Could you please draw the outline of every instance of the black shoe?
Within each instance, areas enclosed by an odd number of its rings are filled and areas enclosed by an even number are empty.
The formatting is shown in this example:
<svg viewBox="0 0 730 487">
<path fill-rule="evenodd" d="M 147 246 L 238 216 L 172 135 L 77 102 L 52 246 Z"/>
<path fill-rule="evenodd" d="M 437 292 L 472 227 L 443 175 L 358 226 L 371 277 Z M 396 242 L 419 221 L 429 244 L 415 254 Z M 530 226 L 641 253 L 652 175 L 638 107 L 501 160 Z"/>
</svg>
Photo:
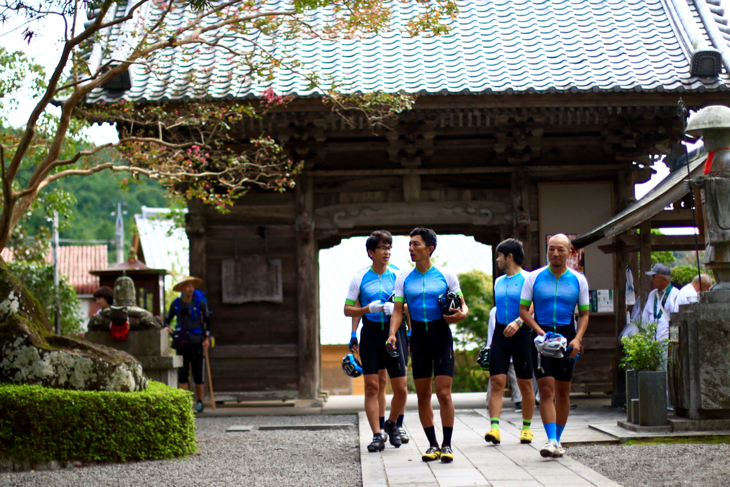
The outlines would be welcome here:
<svg viewBox="0 0 730 487">
<path fill-rule="evenodd" d="M 373 437 L 373 441 L 369 444 L 367 448 L 369 452 L 379 452 L 384 450 L 385 446 L 385 442 L 381 434 L 375 434 Z"/>
<path fill-rule="evenodd" d="M 396 424 L 389 420 L 386 420 L 384 424 L 383 428 L 389 436 L 389 440 L 390 444 L 396 448 L 400 448 L 402 441 L 400 434 L 400 431 Z"/>
<path fill-rule="evenodd" d="M 577 404 L 570 404 L 570 410 L 573 410 L 577 408 Z"/>
<path fill-rule="evenodd" d="M 522 412 L 522 402 L 516 402 L 515 405 L 515 412 Z"/>
</svg>

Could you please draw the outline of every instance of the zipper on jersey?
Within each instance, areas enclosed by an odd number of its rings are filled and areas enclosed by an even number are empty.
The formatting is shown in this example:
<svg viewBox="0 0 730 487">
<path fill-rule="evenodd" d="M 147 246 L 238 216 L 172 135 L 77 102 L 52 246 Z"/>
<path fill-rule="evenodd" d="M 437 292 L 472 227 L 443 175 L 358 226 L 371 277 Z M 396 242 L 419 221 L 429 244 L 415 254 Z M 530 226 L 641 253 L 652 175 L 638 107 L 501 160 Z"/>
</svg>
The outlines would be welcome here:
<svg viewBox="0 0 730 487">
<path fill-rule="evenodd" d="M 428 331 L 428 323 L 426 311 L 426 305 L 425 284 L 425 274 L 422 273 L 422 299 L 423 303 L 424 321 L 426 331 Z"/>
<path fill-rule="evenodd" d="M 382 290 L 382 277 L 379 273 L 378 277 L 379 283 L 379 297 L 381 302 L 383 301 Z M 380 312 L 381 324 L 381 331 L 385 330 L 384 329 L 384 312 L 382 311 Z"/>
<path fill-rule="evenodd" d="M 554 328 L 554 332 L 557 332 L 556 320 L 557 302 L 558 292 L 558 288 L 559 280 L 561 276 L 555 276 L 556 279 L 554 295 L 553 321 Z"/>
</svg>

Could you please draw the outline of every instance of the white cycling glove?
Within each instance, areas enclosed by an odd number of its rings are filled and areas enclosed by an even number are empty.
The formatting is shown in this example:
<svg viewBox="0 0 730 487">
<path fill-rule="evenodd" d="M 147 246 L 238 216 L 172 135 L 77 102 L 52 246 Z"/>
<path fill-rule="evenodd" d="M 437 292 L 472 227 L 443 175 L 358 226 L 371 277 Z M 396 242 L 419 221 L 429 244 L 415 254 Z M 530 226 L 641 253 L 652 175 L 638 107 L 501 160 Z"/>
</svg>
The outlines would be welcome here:
<svg viewBox="0 0 730 487">
<path fill-rule="evenodd" d="M 388 316 L 392 315 L 394 308 L 394 303 L 390 302 L 386 302 L 385 304 L 384 302 L 383 309 L 384 313 Z"/>
<path fill-rule="evenodd" d="M 384 307 L 383 302 L 382 304 L 380 300 L 372 302 L 368 305 L 369 311 L 371 313 L 378 313 L 382 311 Z"/>
</svg>

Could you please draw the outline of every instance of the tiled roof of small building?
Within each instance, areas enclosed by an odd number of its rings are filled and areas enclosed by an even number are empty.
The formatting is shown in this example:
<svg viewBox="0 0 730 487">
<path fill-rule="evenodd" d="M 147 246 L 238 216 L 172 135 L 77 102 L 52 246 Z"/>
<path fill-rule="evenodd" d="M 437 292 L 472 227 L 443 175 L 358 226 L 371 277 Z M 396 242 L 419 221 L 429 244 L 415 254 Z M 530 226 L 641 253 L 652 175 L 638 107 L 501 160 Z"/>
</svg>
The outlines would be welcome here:
<svg viewBox="0 0 730 487">
<path fill-rule="evenodd" d="M 361 41 L 350 40 L 333 42 L 316 39 L 301 39 L 287 43 L 296 58 L 322 73 L 343 77 L 350 83 L 345 90 L 349 92 L 381 90 L 391 92 L 403 91 L 422 95 L 608 92 L 633 91 L 700 91 L 729 89 L 730 79 L 725 72 L 718 78 L 691 77 L 689 71 L 691 49 L 687 27 L 698 32 L 708 45 L 719 49 L 727 66 L 730 55 L 725 53 L 730 36 L 715 0 L 709 8 L 705 0 L 458 0 L 460 14 L 450 24 L 453 32 L 446 36 L 409 38 L 395 32 Z M 251 84 L 244 75 L 233 68 L 227 54 L 203 51 L 191 56 L 178 50 L 169 66 L 156 75 L 145 74 L 142 66 L 132 66 L 132 88 L 123 94 L 114 94 L 98 88 L 86 101 L 93 102 L 123 98 L 134 101 L 166 101 L 199 98 L 186 79 L 196 75 L 206 88 L 205 99 L 234 99 L 258 97 L 264 89 L 272 88 L 277 95 L 318 96 L 307 87 L 307 81 L 294 74 L 281 72 L 271 83 L 260 85 Z M 395 24 L 412 9 L 410 5 L 393 2 Z M 192 12 L 171 16 L 172 28 L 187 22 Z M 230 47 L 246 50 L 245 41 L 237 40 Z M 699 14 L 712 7 L 709 20 Z M 259 38 L 260 43 L 271 45 L 271 40 Z M 286 2 L 272 2 L 273 8 Z"/>
</svg>

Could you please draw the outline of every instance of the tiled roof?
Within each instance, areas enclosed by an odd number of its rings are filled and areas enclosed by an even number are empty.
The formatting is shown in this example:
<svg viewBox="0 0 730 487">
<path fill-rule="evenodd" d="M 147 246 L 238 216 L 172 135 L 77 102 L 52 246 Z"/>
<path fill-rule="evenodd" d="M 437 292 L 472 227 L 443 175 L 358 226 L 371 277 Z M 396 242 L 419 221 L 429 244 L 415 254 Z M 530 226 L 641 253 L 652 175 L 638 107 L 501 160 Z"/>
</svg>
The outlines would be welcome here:
<svg viewBox="0 0 730 487">
<path fill-rule="evenodd" d="M 59 273 L 67 278 L 69 284 L 74 287 L 78 295 L 91 295 L 99 288 L 99 278 L 91 275 L 88 271 L 108 268 L 107 245 L 79 245 L 77 246 L 60 246 L 58 255 L 59 263 Z M 5 261 L 11 261 L 15 257 L 11 248 L 4 248 L 0 254 Z M 53 255 L 51 251 L 45 259 L 47 263 L 53 264 Z"/>
<path fill-rule="evenodd" d="M 355 237 L 341 241 L 340 245 L 319 251 L 320 275 L 320 345 L 342 345 L 348 343 L 351 326 L 351 318 L 345 317 L 343 310 L 348 287 L 352 278 L 358 270 L 370 265 L 371 261 L 368 257 L 365 248 L 366 237 Z M 435 265 L 448 269 L 457 274 L 477 269 L 492 274 L 492 256 L 490 247 L 475 241 L 474 238 L 461 235 L 439 235 L 436 249 L 433 255 Z M 403 271 L 409 271 L 413 268 L 408 251 L 408 236 L 394 236 L 391 263 Z"/>
<path fill-rule="evenodd" d="M 381 90 L 392 92 L 402 91 L 424 95 L 467 94 L 556 93 L 638 91 L 687 91 L 726 90 L 730 85 L 729 75 L 703 79 L 689 76 L 690 44 L 683 29 L 688 26 L 701 35 L 710 47 L 715 39 L 722 39 L 723 19 L 715 15 L 706 28 L 697 9 L 683 0 L 459 0 L 459 16 L 449 23 L 454 30 L 447 36 L 409 38 L 394 32 L 361 41 L 348 40 L 337 42 L 308 39 L 284 42 L 285 47 L 293 50 L 293 57 L 306 63 L 306 67 L 348 79 L 348 92 Z M 291 73 L 281 73 L 271 83 L 259 85 L 249 83 L 243 71 L 235 69 L 228 60 L 228 53 L 203 51 L 190 56 L 178 49 L 168 66 L 156 75 L 144 74 L 142 65 L 131 66 L 132 88 L 121 96 L 97 89 L 87 101 L 113 100 L 120 96 L 133 101 L 160 101 L 199 98 L 185 80 L 189 76 L 197 76 L 208 91 L 204 96 L 209 99 L 255 98 L 265 89 L 272 88 L 277 94 L 318 95 L 308 89 L 306 81 Z M 393 2 L 395 24 L 410 11 L 412 5 Z M 172 17 L 171 30 L 189 20 L 193 14 L 180 12 Z M 235 49 L 246 50 L 248 45 L 242 40 L 231 40 Z M 258 37 L 259 44 L 272 46 L 271 38 Z M 723 53 L 728 46 L 716 46 Z M 112 44 L 118 37 L 118 33 L 111 36 Z M 272 8 L 284 2 L 273 1 Z"/>
</svg>

